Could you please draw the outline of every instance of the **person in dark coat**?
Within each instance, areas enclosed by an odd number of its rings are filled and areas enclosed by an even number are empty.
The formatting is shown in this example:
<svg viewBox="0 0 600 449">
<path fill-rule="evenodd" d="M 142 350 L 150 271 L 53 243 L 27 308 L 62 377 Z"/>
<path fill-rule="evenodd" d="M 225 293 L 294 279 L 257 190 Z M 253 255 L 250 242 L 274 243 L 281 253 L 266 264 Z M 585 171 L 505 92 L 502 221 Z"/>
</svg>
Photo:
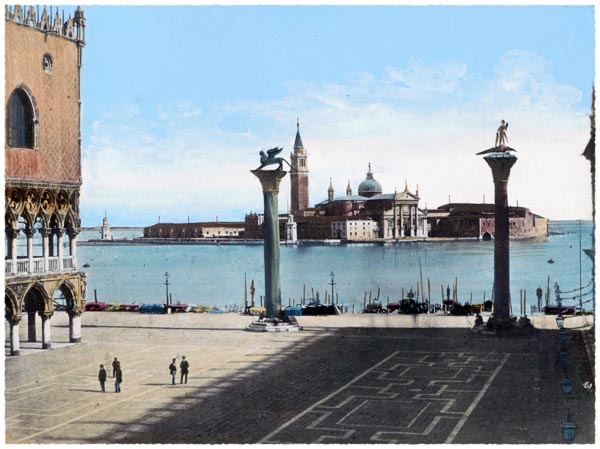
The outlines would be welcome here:
<svg viewBox="0 0 600 449">
<path fill-rule="evenodd" d="M 98 375 L 98 379 L 100 383 L 102 393 L 103 392 L 105 392 L 105 384 L 107 376 L 107 373 L 103 365 L 101 363 L 100 368 Z"/>
<path fill-rule="evenodd" d="M 120 367 L 120 363 L 116 357 L 115 356 L 113 363 L 112 361 L 113 374 L 113 378 L 115 377 L 117 369 Z"/>
<path fill-rule="evenodd" d="M 115 391 L 116 393 L 120 393 L 121 391 L 122 375 L 122 371 L 119 364 L 119 366 L 117 368 L 115 375 Z"/>
<path fill-rule="evenodd" d="M 169 366 L 169 368 L 170 374 L 172 378 L 172 385 L 175 385 L 176 383 L 175 378 L 176 380 L 176 374 L 177 370 L 176 365 L 176 360 L 177 359 L 173 358 L 171 363 Z"/>
<path fill-rule="evenodd" d="M 189 364 L 185 356 L 182 356 L 182 361 L 180 365 L 181 372 L 181 376 L 180 383 L 184 383 L 184 376 L 185 378 L 185 382 L 187 385 L 187 380 L 188 374 Z"/>
</svg>

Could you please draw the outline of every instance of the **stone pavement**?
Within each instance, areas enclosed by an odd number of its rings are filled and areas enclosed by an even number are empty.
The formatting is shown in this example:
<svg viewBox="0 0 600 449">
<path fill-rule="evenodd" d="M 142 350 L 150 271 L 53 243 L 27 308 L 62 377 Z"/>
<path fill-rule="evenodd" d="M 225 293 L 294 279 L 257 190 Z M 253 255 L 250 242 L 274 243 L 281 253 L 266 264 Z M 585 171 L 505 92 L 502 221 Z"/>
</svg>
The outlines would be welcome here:
<svg viewBox="0 0 600 449">
<path fill-rule="evenodd" d="M 6 443 L 410 443 L 563 443 L 560 427 L 568 412 L 577 426 L 576 443 L 594 443 L 594 391 L 582 388 L 583 381 L 593 381 L 583 342 L 575 332 L 569 342 L 569 377 L 574 380 L 574 396 L 566 400 L 558 384 L 565 374 L 558 358 L 558 332 L 537 330 L 530 336 L 481 335 L 468 329 L 424 329 L 341 327 L 328 329 L 312 326 L 301 332 L 286 334 L 256 334 L 241 330 L 252 319 L 232 314 L 216 315 L 181 314 L 169 316 L 152 316 L 129 313 L 88 313 L 83 316 L 82 343 L 49 350 L 25 349 L 21 357 L 5 357 Z M 121 360 L 124 379 L 121 393 L 116 395 L 109 376 L 106 394 L 100 393 L 97 375 L 99 363 L 109 367 L 114 356 Z M 191 364 L 188 384 L 171 386 L 168 365 L 172 356 L 184 354 Z M 53 319 L 54 339 L 67 341 L 66 318 L 58 314 Z M 21 324 L 21 338 L 25 340 L 26 323 Z"/>
</svg>

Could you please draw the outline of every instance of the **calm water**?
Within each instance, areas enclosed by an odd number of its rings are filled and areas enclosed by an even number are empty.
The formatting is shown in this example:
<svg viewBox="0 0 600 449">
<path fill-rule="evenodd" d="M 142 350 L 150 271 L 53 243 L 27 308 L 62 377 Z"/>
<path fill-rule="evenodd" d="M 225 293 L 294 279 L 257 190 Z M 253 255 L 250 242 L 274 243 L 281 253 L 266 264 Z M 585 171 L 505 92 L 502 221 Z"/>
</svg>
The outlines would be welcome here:
<svg viewBox="0 0 600 449">
<path fill-rule="evenodd" d="M 335 272 L 335 292 L 339 294 L 340 303 L 362 307 L 365 290 L 375 297 L 379 287 L 381 300 L 398 300 L 402 289 L 416 288 L 419 281 L 419 260 L 422 267 L 425 291 L 430 278 L 432 302 L 441 302 L 441 286 L 452 285 L 457 277 L 460 302 L 469 301 L 472 292 L 474 303 L 490 297 L 493 281 L 493 242 L 416 242 L 397 244 L 360 244 L 329 246 L 307 246 L 281 247 L 282 304 L 287 306 L 289 298 L 299 301 L 305 284 L 308 298 L 313 288 L 323 301 L 325 290 L 331 292 L 330 273 Z M 96 289 L 99 301 L 136 302 L 165 302 L 164 272 L 169 272 L 169 290 L 175 303 L 202 304 L 221 307 L 244 302 L 244 272 L 249 282 L 255 280 L 257 304 L 259 295 L 264 295 L 263 246 L 174 246 L 82 246 L 78 248 L 79 264 L 90 263 L 90 268 L 83 268 L 88 278 L 87 301 L 93 300 Z M 563 291 L 577 289 L 580 284 L 579 222 L 557 222 L 551 224 L 551 230 L 565 233 L 538 240 L 510 241 L 510 272 L 514 314 L 518 312 L 520 289 L 527 289 L 528 309 L 535 301 L 535 289 L 540 285 L 545 291 L 549 275 L 551 286 L 558 281 Z M 582 286 L 588 284 L 591 278 L 592 262 L 584 253 L 581 258 Z M 581 248 L 591 248 L 592 223 L 581 222 Z M 115 239 L 140 234 L 130 231 L 115 232 Z M 83 232 L 79 239 L 97 238 L 97 232 Z M 583 307 L 591 310 L 591 301 Z"/>
</svg>

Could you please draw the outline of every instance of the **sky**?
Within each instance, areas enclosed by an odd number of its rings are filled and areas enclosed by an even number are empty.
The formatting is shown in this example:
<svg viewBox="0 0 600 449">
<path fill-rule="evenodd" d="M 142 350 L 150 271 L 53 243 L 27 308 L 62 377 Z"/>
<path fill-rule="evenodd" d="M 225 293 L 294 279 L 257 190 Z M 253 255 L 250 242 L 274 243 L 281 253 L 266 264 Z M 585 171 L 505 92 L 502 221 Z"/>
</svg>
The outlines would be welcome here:
<svg viewBox="0 0 600 449">
<path fill-rule="evenodd" d="M 258 151 L 280 145 L 287 159 L 293 147 L 298 117 L 302 139 L 308 154 L 310 205 L 326 199 L 330 177 L 337 195 L 343 195 L 349 181 L 355 194 L 370 164 L 385 192 L 418 188 L 422 206 L 432 209 L 449 202 L 493 202 L 494 191 L 490 167 L 475 153 L 493 146 L 500 119 L 509 121 L 508 140 L 519 158 L 511 173 L 508 202 L 552 219 L 591 219 L 591 191 L 588 162 L 581 155 L 589 138 L 589 117 L 594 76 L 594 6 L 85 6 L 86 34 L 82 74 L 82 164 L 81 217 L 83 226 L 101 225 L 105 210 L 112 226 L 147 226 L 157 222 L 219 221 L 243 221 L 245 213 L 263 210 L 260 182 L 249 172 L 259 165 Z M 290 188 L 288 175 L 281 184 L 279 211 L 286 212 Z"/>
</svg>

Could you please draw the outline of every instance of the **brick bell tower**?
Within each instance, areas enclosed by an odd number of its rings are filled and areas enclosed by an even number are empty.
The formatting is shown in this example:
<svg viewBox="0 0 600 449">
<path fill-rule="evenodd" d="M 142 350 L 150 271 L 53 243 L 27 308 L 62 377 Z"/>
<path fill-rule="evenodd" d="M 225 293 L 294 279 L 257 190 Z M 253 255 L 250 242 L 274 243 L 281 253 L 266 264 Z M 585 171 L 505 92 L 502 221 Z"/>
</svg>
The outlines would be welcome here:
<svg viewBox="0 0 600 449">
<path fill-rule="evenodd" d="M 299 131 L 299 122 L 297 119 L 297 133 L 295 139 L 293 152 L 290 157 L 292 166 L 294 170 L 290 170 L 291 184 L 291 205 L 290 212 L 293 214 L 298 211 L 309 208 L 308 177 L 307 154 L 303 146 L 302 140 Z"/>
</svg>

